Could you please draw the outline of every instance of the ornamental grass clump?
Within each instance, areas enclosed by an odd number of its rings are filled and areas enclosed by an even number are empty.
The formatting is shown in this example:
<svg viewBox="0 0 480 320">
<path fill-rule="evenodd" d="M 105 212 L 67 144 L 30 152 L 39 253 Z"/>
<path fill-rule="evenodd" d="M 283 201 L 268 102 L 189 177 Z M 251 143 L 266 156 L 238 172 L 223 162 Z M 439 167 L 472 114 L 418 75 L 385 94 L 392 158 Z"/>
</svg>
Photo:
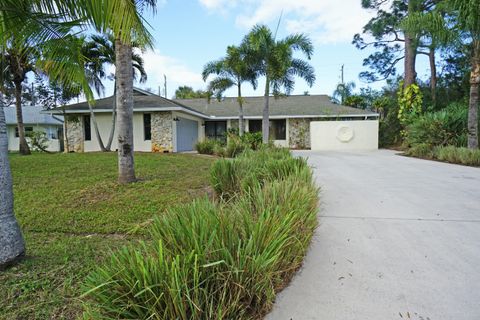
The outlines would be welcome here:
<svg viewBox="0 0 480 320">
<path fill-rule="evenodd" d="M 219 200 L 214 202 L 206 198 L 186 205 L 175 207 L 156 217 L 149 230 L 149 239 L 137 245 L 132 245 L 112 254 L 111 260 L 90 274 L 85 285 L 86 317 L 98 319 L 250 319 L 258 317 L 271 307 L 277 291 L 282 288 L 301 264 L 317 223 L 318 191 L 314 184 L 311 171 L 304 160 L 293 158 L 287 151 L 269 148 L 254 152 L 247 152 L 232 160 L 219 159 L 212 169 L 212 181 L 220 182 L 215 187 Z"/>
</svg>

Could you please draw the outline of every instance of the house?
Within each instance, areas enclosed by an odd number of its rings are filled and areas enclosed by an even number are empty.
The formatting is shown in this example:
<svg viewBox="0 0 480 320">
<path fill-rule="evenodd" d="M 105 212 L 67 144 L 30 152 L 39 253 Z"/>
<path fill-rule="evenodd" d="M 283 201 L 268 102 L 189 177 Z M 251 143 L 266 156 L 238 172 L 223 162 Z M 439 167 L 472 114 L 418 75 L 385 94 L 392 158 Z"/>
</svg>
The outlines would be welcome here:
<svg viewBox="0 0 480 320">
<path fill-rule="evenodd" d="M 53 152 L 63 151 L 63 117 L 43 113 L 43 106 L 23 106 L 22 110 L 24 127 L 27 137 L 30 132 L 39 131 L 45 132 L 48 139 L 48 145 L 47 150 Z M 16 109 L 13 105 L 8 107 L 4 107 L 7 128 L 8 144 L 8 151 L 19 151 L 19 139 L 16 114 Z"/>
<path fill-rule="evenodd" d="M 236 98 L 226 98 L 221 101 L 201 99 L 170 100 L 149 92 L 135 88 L 134 93 L 133 122 L 135 151 L 151 152 L 178 152 L 194 150 L 194 146 L 197 141 L 207 138 L 214 139 L 222 139 L 229 128 L 238 128 L 238 104 Z M 314 148 L 318 139 L 323 142 L 327 136 L 330 142 L 328 148 L 344 148 L 348 144 L 355 147 L 353 140 L 360 143 L 357 147 L 370 149 L 378 147 L 378 114 L 332 103 L 327 95 L 301 95 L 276 98 L 270 99 L 270 129 L 271 137 L 277 145 L 292 148 Z M 87 103 L 83 102 L 66 106 L 64 110 L 56 109 L 48 111 L 54 114 L 60 114 L 64 111 L 67 117 L 65 122 L 69 151 L 79 152 L 100 151 L 99 144 L 94 133 L 92 121 Z M 114 102 L 114 96 L 96 100 L 93 108 L 100 134 L 104 142 L 108 139 L 112 125 L 112 109 Z M 246 132 L 261 131 L 262 110 L 264 101 L 262 97 L 245 97 L 244 102 L 244 109 Z M 343 142 L 337 138 L 328 136 L 332 130 L 342 131 Z M 329 129 L 326 135 L 323 130 L 327 122 L 335 122 L 335 128 Z M 324 138 L 315 136 L 319 129 Z M 116 138 L 111 149 L 116 150 Z M 366 140 L 368 147 L 363 146 Z"/>
</svg>

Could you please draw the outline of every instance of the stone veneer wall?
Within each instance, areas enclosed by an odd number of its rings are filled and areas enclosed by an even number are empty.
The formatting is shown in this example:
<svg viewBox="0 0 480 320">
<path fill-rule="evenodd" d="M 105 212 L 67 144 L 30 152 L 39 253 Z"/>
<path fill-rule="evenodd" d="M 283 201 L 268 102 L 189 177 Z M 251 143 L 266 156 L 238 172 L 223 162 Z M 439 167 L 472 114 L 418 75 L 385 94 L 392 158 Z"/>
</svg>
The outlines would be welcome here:
<svg viewBox="0 0 480 320">
<path fill-rule="evenodd" d="M 153 112 L 151 118 L 151 130 L 152 152 L 173 152 L 173 116 L 172 112 Z"/>
<path fill-rule="evenodd" d="M 289 128 L 289 147 L 296 149 L 310 149 L 311 146 L 310 141 L 310 121 L 317 121 L 321 118 L 288 118 Z"/>
<path fill-rule="evenodd" d="M 64 126 L 65 125 L 67 130 L 66 139 L 69 142 L 64 146 L 68 147 L 67 152 L 84 152 L 84 143 L 83 124 L 83 120 L 82 116 L 67 116 Z"/>
</svg>

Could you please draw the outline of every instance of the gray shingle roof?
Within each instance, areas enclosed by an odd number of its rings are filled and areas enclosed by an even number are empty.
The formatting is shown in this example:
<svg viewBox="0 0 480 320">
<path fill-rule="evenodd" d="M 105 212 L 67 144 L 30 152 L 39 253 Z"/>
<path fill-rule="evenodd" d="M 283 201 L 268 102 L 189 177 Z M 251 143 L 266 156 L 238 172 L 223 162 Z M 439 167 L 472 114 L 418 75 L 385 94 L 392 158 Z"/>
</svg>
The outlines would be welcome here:
<svg viewBox="0 0 480 320">
<path fill-rule="evenodd" d="M 270 112 L 270 116 L 284 116 L 291 117 L 298 116 L 302 117 L 309 116 L 360 116 L 375 115 L 375 113 L 368 111 L 332 103 L 327 95 L 295 95 L 277 98 L 270 97 L 269 104 Z M 212 100 L 208 104 L 206 99 L 186 99 L 176 100 L 197 110 L 203 113 L 218 117 L 238 117 L 238 103 L 236 97 L 229 97 L 222 101 Z M 244 97 L 244 113 L 246 117 L 261 117 L 264 104 L 264 97 Z"/>
<path fill-rule="evenodd" d="M 44 110 L 42 106 L 23 106 L 22 108 L 23 120 L 24 124 L 33 124 L 56 125 L 62 125 L 63 123 L 62 117 L 57 116 L 53 116 L 50 114 L 40 113 Z M 4 109 L 6 120 L 7 125 L 17 125 L 16 113 L 16 109 L 14 106 L 4 107 Z"/>
</svg>

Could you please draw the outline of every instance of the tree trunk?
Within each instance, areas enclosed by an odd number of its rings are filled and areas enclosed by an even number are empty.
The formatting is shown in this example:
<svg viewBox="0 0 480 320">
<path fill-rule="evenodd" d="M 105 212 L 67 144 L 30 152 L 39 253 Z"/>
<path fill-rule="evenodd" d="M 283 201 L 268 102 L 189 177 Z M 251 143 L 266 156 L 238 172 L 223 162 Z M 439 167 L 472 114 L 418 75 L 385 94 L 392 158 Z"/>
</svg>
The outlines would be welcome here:
<svg viewBox="0 0 480 320">
<path fill-rule="evenodd" d="M 3 97 L 0 93 L 0 270 L 13 263 L 25 254 L 25 245 L 21 231 L 14 215 L 13 204 L 14 200 L 13 191 L 13 186 L 11 173 L 8 156 L 8 144 L 7 131 L 3 106 Z"/>
<path fill-rule="evenodd" d="M 244 119 L 243 104 L 243 100 L 241 90 L 241 85 L 239 81 L 238 88 L 238 95 L 239 113 L 239 135 L 242 136 L 244 135 Z"/>
<path fill-rule="evenodd" d="M 64 119 L 63 132 L 64 130 L 64 153 L 69 153 L 69 147 L 67 123 L 67 116 L 65 112 L 65 108 L 63 105 L 62 110 L 62 112 Z"/>
<path fill-rule="evenodd" d="M 94 127 L 95 132 L 101 151 L 103 152 L 107 151 L 105 148 L 104 144 L 99 131 L 98 126 L 94 112 L 92 107 L 90 103 L 88 101 L 88 105 L 92 122 Z"/>
<path fill-rule="evenodd" d="M 112 108 L 112 124 L 109 137 L 106 148 L 107 151 L 111 151 L 111 146 L 113 141 L 116 124 L 116 80 L 114 82 L 114 96 Z"/>
<path fill-rule="evenodd" d="M 431 72 L 430 79 L 430 87 L 431 91 L 432 101 L 434 108 L 436 105 L 436 95 L 437 77 L 436 72 L 435 53 L 435 49 L 434 47 L 430 47 L 429 52 L 430 74 Z"/>
<path fill-rule="evenodd" d="M 22 103 L 21 99 L 22 87 L 21 82 L 15 81 L 15 99 L 17 123 L 19 138 L 19 153 L 22 155 L 31 155 L 30 149 L 26 140 L 24 124 L 23 122 Z"/>
<path fill-rule="evenodd" d="M 404 89 L 416 82 L 416 72 L 415 68 L 416 56 L 416 42 L 415 35 L 409 32 L 405 32 L 405 47 L 404 70 Z M 417 11 L 417 0 L 408 0 L 408 14 L 410 15 Z"/>
<path fill-rule="evenodd" d="M 116 73 L 115 77 L 117 82 L 117 88 L 116 103 L 117 107 L 118 149 L 118 164 L 119 174 L 118 179 L 119 183 L 129 183 L 135 181 L 134 161 L 133 128 L 133 85 L 132 62 L 132 46 L 122 43 L 118 38 L 115 42 L 116 60 Z"/>
<path fill-rule="evenodd" d="M 474 41 L 473 47 L 472 68 L 470 78 L 470 93 L 469 102 L 468 125 L 468 148 L 473 149 L 478 149 L 478 118 L 479 98 L 480 76 L 480 41 L 476 40 L 478 41 Z"/>
<path fill-rule="evenodd" d="M 270 87 L 270 82 L 268 77 L 266 77 L 266 81 L 264 97 L 264 106 L 263 110 L 262 127 L 262 131 L 263 143 L 266 144 L 269 142 L 269 107 Z"/>
</svg>

